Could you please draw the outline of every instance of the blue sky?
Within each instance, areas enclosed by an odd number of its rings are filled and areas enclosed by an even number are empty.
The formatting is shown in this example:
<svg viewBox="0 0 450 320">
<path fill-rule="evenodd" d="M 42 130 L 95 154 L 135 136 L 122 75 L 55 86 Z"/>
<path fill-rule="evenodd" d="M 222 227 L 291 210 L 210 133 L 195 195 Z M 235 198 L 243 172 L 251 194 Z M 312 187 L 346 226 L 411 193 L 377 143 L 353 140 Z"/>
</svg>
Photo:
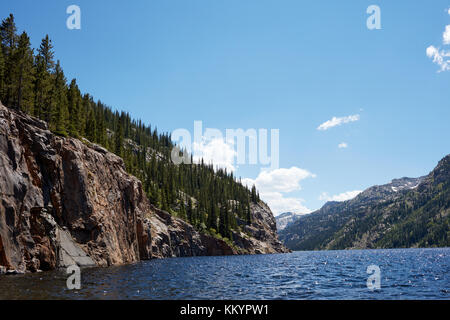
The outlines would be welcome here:
<svg viewBox="0 0 450 320">
<path fill-rule="evenodd" d="M 437 72 L 441 69 L 426 53 L 431 45 L 441 54 L 450 48 L 443 40 L 443 33 L 450 20 L 448 1 L 318 1 L 233 0 L 213 1 L 206 0 L 99 1 L 7 1 L 0 2 L 2 18 L 13 12 L 19 31 L 26 30 L 36 48 L 45 34 L 49 34 L 68 79 L 76 78 L 82 91 L 87 92 L 114 108 L 125 110 L 164 131 L 172 131 L 178 128 L 193 130 L 193 120 L 203 120 L 203 126 L 224 130 L 228 128 L 280 129 L 280 170 L 261 174 L 260 166 L 242 165 L 236 171 L 237 175 L 257 182 L 265 198 L 277 214 L 286 210 L 302 211 L 317 209 L 329 198 L 339 199 L 375 184 L 384 184 L 393 178 L 426 175 L 450 149 L 450 71 Z M 366 26 L 366 8 L 373 3 L 381 8 L 381 30 L 368 30 Z M 76 3 L 81 9 L 81 30 L 66 29 L 66 7 Z M 316 129 L 323 123 L 335 117 L 345 117 L 358 114 L 358 120 L 323 130 Z M 340 143 L 347 143 L 347 148 L 338 148 Z"/>
</svg>

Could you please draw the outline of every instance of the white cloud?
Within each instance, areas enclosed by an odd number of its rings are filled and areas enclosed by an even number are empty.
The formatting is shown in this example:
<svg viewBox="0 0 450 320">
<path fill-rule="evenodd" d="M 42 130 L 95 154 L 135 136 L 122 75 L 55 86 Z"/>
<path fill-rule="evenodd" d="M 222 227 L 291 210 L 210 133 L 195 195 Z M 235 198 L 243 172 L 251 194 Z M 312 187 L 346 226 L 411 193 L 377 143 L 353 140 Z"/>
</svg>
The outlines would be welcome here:
<svg viewBox="0 0 450 320">
<path fill-rule="evenodd" d="M 445 30 L 443 34 L 443 43 L 446 44 L 450 44 L 450 25 L 446 25 Z"/>
<path fill-rule="evenodd" d="M 319 197 L 319 200 L 332 201 L 344 201 L 352 199 L 362 192 L 362 190 L 356 190 L 354 191 L 349 191 L 336 195 L 330 196 L 327 192 L 323 192 Z"/>
<path fill-rule="evenodd" d="M 448 51 L 443 50 L 439 51 L 439 49 L 433 46 L 429 46 L 426 50 L 426 55 L 430 58 L 432 58 L 434 63 L 440 66 L 440 70 L 438 72 L 446 71 L 450 70 L 450 60 L 445 58 L 450 57 L 450 52 Z"/>
<path fill-rule="evenodd" d="M 203 141 L 200 143 L 195 143 L 195 141 L 193 145 L 194 153 L 194 161 L 199 162 L 203 157 L 204 163 L 213 163 L 215 167 L 219 167 L 225 169 L 228 171 L 235 171 L 235 162 L 236 152 L 232 142 L 226 142 L 222 139 L 217 138 L 209 141 Z"/>
<path fill-rule="evenodd" d="M 360 114 L 355 114 L 357 115 L 352 115 L 344 117 L 333 117 L 332 119 L 325 122 L 320 125 L 317 129 L 318 130 L 327 130 L 333 127 L 342 125 L 343 124 L 352 122 L 357 121 L 360 119 Z"/>
<path fill-rule="evenodd" d="M 447 59 L 447 57 L 450 57 L 450 51 L 444 50 L 440 50 L 432 45 L 426 48 L 426 55 L 434 61 L 432 62 L 436 64 L 441 67 L 437 72 L 441 72 L 450 70 L 450 59 Z M 450 45 L 450 25 L 446 25 L 442 36 L 444 40 L 442 40 L 444 45 Z M 450 16 L 450 7 L 446 11 Z"/>
<path fill-rule="evenodd" d="M 256 179 L 252 179 L 248 178 L 242 179 L 242 183 L 250 187 L 255 185 L 259 192 L 262 200 L 266 201 L 276 216 L 277 214 L 289 211 L 301 213 L 308 213 L 312 211 L 303 205 L 304 200 L 303 199 L 286 196 L 285 194 L 291 192 L 301 190 L 300 181 L 310 177 L 312 178 L 316 177 L 316 175 L 304 169 L 296 167 L 292 167 L 288 169 L 284 168 L 277 169 L 270 171 L 266 170 L 260 172 Z"/>
<path fill-rule="evenodd" d="M 307 214 L 313 211 L 303 205 L 304 200 L 299 198 L 289 197 L 284 196 L 282 193 L 276 192 L 267 192 L 269 193 L 260 194 L 261 198 L 267 203 L 273 212 L 275 216 L 285 212 L 292 212 L 302 214 Z"/>
<path fill-rule="evenodd" d="M 302 189 L 299 182 L 304 179 L 310 177 L 315 177 L 316 175 L 309 172 L 309 171 L 296 167 L 292 167 L 288 169 L 284 168 L 277 169 L 270 171 L 261 171 L 257 178 L 255 180 L 251 179 L 243 179 L 243 183 L 249 186 L 255 184 L 257 188 L 261 192 L 267 191 L 282 192 L 290 192 Z"/>
<path fill-rule="evenodd" d="M 348 144 L 344 142 L 343 142 L 339 144 L 338 147 L 339 148 L 347 148 L 348 146 Z"/>
</svg>

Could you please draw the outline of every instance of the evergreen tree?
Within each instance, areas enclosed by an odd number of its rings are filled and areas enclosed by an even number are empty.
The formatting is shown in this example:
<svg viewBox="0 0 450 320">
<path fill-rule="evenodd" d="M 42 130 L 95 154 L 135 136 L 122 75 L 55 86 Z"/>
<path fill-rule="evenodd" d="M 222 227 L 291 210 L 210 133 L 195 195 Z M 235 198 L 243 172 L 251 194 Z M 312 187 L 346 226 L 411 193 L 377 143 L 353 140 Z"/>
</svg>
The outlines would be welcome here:
<svg viewBox="0 0 450 320">
<path fill-rule="evenodd" d="M 33 51 L 30 46 L 30 40 L 27 34 L 24 31 L 19 38 L 18 45 L 13 54 L 13 71 L 11 74 L 12 82 L 13 106 L 28 112 L 31 113 L 33 105 L 33 61 L 34 63 Z"/>
<path fill-rule="evenodd" d="M 107 142 L 106 135 L 106 130 L 104 120 L 103 110 L 102 106 L 100 102 L 97 103 L 96 122 L 97 125 L 96 130 L 96 142 L 102 145 L 106 145 L 106 140 Z"/>
<path fill-rule="evenodd" d="M 118 118 L 117 129 L 115 133 L 115 154 L 119 156 L 122 156 L 123 152 L 123 146 L 124 134 L 123 129 L 122 116 L 121 116 Z"/>
<path fill-rule="evenodd" d="M 0 26 L 0 38 L 2 42 L 2 45 L 5 51 L 5 53 L 4 51 L 5 56 L 12 56 L 12 51 L 14 50 L 16 41 L 17 41 L 17 34 L 16 36 L 17 29 L 15 24 L 14 17 L 11 13 L 6 19 L 2 20 L 2 22 Z"/>
<path fill-rule="evenodd" d="M 80 121 L 80 135 L 84 136 L 90 140 L 90 141 L 94 141 L 87 137 L 88 126 L 89 116 L 91 110 L 92 98 L 89 94 L 84 94 L 82 98 L 81 114 Z"/>
<path fill-rule="evenodd" d="M 167 190 L 163 189 L 161 191 L 161 206 L 162 210 L 167 211 L 169 211 L 169 204 L 168 204 L 166 191 Z"/>
<path fill-rule="evenodd" d="M 258 198 L 255 185 L 253 185 L 251 191 L 251 198 L 252 202 L 256 203 L 257 201 L 258 203 Z"/>
<path fill-rule="evenodd" d="M 13 55 L 16 48 L 17 42 L 17 36 L 16 32 L 17 30 L 14 19 L 14 15 L 10 14 L 9 17 L 3 20 L 0 26 L 0 36 L 4 58 L 5 62 L 4 61 L 5 67 L 3 89 L 3 97 L 1 97 L 3 103 L 7 106 L 11 106 L 14 94 L 13 93 L 13 78 L 12 74 L 14 69 L 14 59 Z"/>
<path fill-rule="evenodd" d="M 53 85 L 51 91 L 51 99 L 50 110 L 51 118 L 50 127 L 56 133 L 60 135 L 66 136 L 69 118 L 68 112 L 67 93 L 67 88 L 66 79 L 62 70 L 58 59 L 53 76 Z"/>
<path fill-rule="evenodd" d="M 216 231 L 218 231 L 217 220 L 218 219 L 217 212 L 218 211 L 216 203 L 212 202 L 211 205 L 210 211 L 208 217 L 207 225 L 208 229 L 213 229 Z"/>
<path fill-rule="evenodd" d="M 200 231 L 213 230 L 226 238 L 232 239 L 232 230 L 238 230 L 236 216 L 250 224 L 251 220 L 250 201 L 259 202 L 259 195 L 255 187 L 250 190 L 226 170 L 214 168 L 212 163 L 207 164 L 202 160 L 198 163 L 175 165 L 170 160 L 171 152 L 174 146 L 168 133 L 158 133 L 157 129 L 145 124 L 141 121 L 132 119 L 128 113 L 113 112 L 111 108 L 99 101 L 95 103 L 91 95 L 87 93 L 82 96 L 75 79 L 68 84 L 59 61 L 55 65 L 53 47 L 48 35 L 42 41 L 35 57 L 30 46 L 30 40 L 25 32 L 17 38 L 13 15 L 1 22 L 0 29 L 0 100 L 9 107 L 15 106 L 46 121 L 51 131 L 60 135 L 86 138 L 93 143 L 97 143 L 122 157 L 127 171 L 144 182 L 144 188 L 152 204 L 159 208 L 178 215 L 189 222 Z M 412 206 L 419 205 L 413 202 Z"/>
<path fill-rule="evenodd" d="M 80 132 L 81 122 L 80 117 L 81 109 L 81 94 L 76 82 L 76 79 L 72 79 L 68 89 L 68 95 L 67 93 L 68 103 L 68 111 L 69 115 L 68 130 L 69 135 L 77 138 Z"/>
<path fill-rule="evenodd" d="M 89 109 L 86 124 L 86 128 L 85 130 L 86 134 L 85 134 L 87 139 L 92 142 L 95 142 L 96 126 L 96 120 L 93 109 Z"/>
<path fill-rule="evenodd" d="M 231 240 L 232 239 L 231 226 L 231 219 L 228 204 L 226 200 L 225 202 L 221 207 L 220 211 L 219 226 L 219 233 L 220 233 L 222 237 L 227 238 Z"/>
<path fill-rule="evenodd" d="M 4 95 L 5 81 L 5 71 L 6 67 L 5 64 L 5 60 L 3 52 L 3 45 L 1 45 L 0 50 L 0 101 L 2 100 Z"/>
<path fill-rule="evenodd" d="M 191 198 L 190 195 L 188 199 L 187 216 L 188 220 L 191 224 L 195 225 L 197 223 L 196 219 L 197 220 L 194 212 L 193 203 Z"/>
<path fill-rule="evenodd" d="M 252 223 L 250 207 L 249 201 L 247 199 L 247 205 L 246 205 L 244 210 L 245 214 L 245 216 L 247 224 L 251 224 Z"/>
<path fill-rule="evenodd" d="M 48 122 L 51 120 L 51 108 L 50 110 L 52 95 L 52 73 L 54 73 L 54 66 L 55 68 L 53 46 L 47 34 L 46 36 L 42 41 L 35 60 L 35 83 L 34 88 L 35 92 L 34 97 L 35 95 L 34 115 Z"/>
<path fill-rule="evenodd" d="M 161 193 L 159 189 L 157 188 L 155 184 L 153 184 L 152 187 L 152 193 L 151 202 L 157 207 L 161 208 L 162 206 L 162 202 Z"/>
<path fill-rule="evenodd" d="M 186 209 L 184 202 L 184 199 L 181 199 L 180 204 L 179 216 L 184 220 L 187 220 Z"/>
</svg>

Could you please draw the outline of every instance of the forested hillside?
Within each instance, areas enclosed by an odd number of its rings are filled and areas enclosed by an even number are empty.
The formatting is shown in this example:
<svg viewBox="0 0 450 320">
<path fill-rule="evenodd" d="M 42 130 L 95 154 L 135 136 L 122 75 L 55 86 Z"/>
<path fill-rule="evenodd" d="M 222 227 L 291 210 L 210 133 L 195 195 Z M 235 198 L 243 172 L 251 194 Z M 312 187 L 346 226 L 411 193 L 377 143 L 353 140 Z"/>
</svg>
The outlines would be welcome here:
<svg viewBox="0 0 450 320">
<path fill-rule="evenodd" d="M 372 187 L 366 190 L 353 199 L 342 202 L 328 202 L 319 210 L 308 215 L 302 216 L 279 233 L 281 239 L 288 248 L 295 250 L 307 250 L 364 248 L 398 248 L 421 247 L 450 247 L 450 155 L 446 155 L 428 176 L 419 178 L 408 178 L 396 179 L 385 185 Z"/>
<path fill-rule="evenodd" d="M 0 54 L 0 99 L 5 106 L 24 112 L 47 122 L 51 131 L 58 135 L 78 138 L 87 143 L 99 144 L 123 158 L 128 172 L 140 179 L 151 202 L 157 207 L 186 220 L 199 230 L 220 237 L 232 239 L 231 232 L 251 223 L 250 202 L 259 202 L 259 196 L 254 188 L 250 191 L 237 180 L 233 174 L 221 169 L 215 170 L 212 164 L 201 163 L 189 165 L 185 164 L 175 165 L 169 160 L 173 146 L 169 134 L 159 132 L 156 128 L 130 117 L 128 113 L 116 111 L 93 98 L 89 93 L 81 93 L 75 78 L 69 81 L 65 77 L 61 62 L 55 58 L 52 42 L 47 34 L 43 39 L 39 47 L 35 51 L 30 44 L 30 39 L 25 31 L 18 35 L 13 14 L 2 21 L 0 28 L 1 49 Z"/>
</svg>

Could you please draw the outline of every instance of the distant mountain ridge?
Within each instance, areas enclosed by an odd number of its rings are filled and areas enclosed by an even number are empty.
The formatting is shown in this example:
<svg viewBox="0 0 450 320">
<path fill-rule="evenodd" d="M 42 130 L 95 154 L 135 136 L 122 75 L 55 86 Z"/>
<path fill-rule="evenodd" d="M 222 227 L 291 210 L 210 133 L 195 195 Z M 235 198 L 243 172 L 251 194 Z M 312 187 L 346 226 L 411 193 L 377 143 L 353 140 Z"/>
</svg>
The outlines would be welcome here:
<svg viewBox="0 0 450 320">
<path fill-rule="evenodd" d="M 277 230 L 280 231 L 284 229 L 289 225 L 294 222 L 297 221 L 302 214 L 300 213 L 289 212 L 285 212 L 275 217 L 276 220 Z"/>
<path fill-rule="evenodd" d="M 375 200 L 380 197 L 385 197 L 400 191 L 416 188 L 425 177 L 414 178 L 402 177 L 404 178 L 394 179 L 389 183 L 384 185 L 374 186 L 369 188 L 364 191 L 364 201 L 371 201 Z M 275 217 L 277 224 L 277 228 L 278 232 L 279 232 L 296 221 L 300 219 L 303 214 L 299 213 L 289 212 L 285 212 Z M 342 203 L 338 201 L 329 201 L 324 204 L 325 208 L 331 205 Z"/>
<path fill-rule="evenodd" d="M 388 184 L 370 187 L 353 199 L 342 202 L 328 202 L 320 209 L 310 214 L 301 216 L 295 221 L 279 232 L 280 238 L 289 249 L 296 250 L 350 249 L 416 247 L 450 246 L 450 154 L 443 158 L 429 175 L 417 178 L 406 178 L 394 179 Z"/>
</svg>

